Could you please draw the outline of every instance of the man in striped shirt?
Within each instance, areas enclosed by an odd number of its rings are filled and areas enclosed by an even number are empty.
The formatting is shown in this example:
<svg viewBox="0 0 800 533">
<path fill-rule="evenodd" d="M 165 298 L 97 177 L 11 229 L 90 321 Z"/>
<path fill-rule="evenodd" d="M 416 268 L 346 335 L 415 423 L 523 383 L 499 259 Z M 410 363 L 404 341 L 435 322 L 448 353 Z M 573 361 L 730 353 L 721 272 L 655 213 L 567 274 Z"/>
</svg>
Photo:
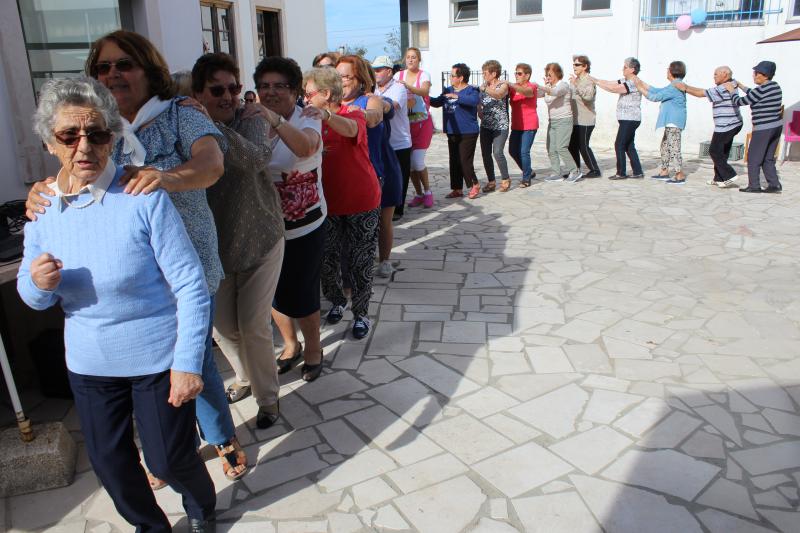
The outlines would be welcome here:
<svg viewBox="0 0 800 533">
<path fill-rule="evenodd" d="M 745 188 L 741 188 L 739 192 L 758 193 L 778 193 L 782 190 L 775 163 L 775 152 L 783 129 L 782 106 L 782 89 L 773 79 L 776 69 L 775 63 L 770 61 L 761 61 L 753 70 L 753 79 L 757 86 L 753 88 L 747 88 L 738 81 L 737 86 L 745 92 L 745 96 L 739 96 L 732 81 L 725 84 L 727 90 L 732 93 L 732 103 L 736 106 L 750 105 L 753 128 L 748 154 L 748 173 L 749 185 Z M 762 169 L 768 185 L 763 191 L 760 186 L 760 173 Z"/>
<path fill-rule="evenodd" d="M 707 183 L 723 188 L 736 187 L 737 173 L 728 161 L 734 138 L 741 131 L 743 124 L 739 107 L 732 104 L 732 93 L 727 90 L 724 84 L 732 80 L 732 70 L 727 66 L 720 66 L 715 70 L 713 75 L 715 86 L 705 90 L 677 82 L 673 84 L 676 88 L 684 91 L 688 94 L 701 98 L 706 98 L 712 103 L 714 126 L 714 130 L 709 149 L 709 154 L 714 164 L 714 178 Z"/>
</svg>

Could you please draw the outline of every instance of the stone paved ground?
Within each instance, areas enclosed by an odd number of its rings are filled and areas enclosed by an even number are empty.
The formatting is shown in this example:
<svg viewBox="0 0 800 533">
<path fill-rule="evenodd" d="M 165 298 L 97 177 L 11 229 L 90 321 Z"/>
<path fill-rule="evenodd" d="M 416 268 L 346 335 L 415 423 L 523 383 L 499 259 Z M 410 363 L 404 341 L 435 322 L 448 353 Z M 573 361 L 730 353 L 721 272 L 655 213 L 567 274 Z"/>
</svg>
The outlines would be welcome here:
<svg viewBox="0 0 800 533">
<path fill-rule="evenodd" d="M 254 430 L 255 403 L 250 398 L 233 407 L 239 435 L 255 467 L 240 483 L 225 482 L 217 459 L 207 462 L 217 486 L 220 522 L 225 530 L 282 533 L 379 531 L 464 532 L 714 532 L 799 531 L 800 441 L 800 219 L 797 162 L 780 167 L 787 191 L 780 195 L 747 195 L 708 187 L 709 164 L 689 160 L 690 184 L 675 188 L 650 179 L 624 182 L 537 183 L 530 189 L 491 194 L 474 201 L 438 201 L 435 210 L 411 210 L 396 230 L 398 270 L 389 281 L 377 279 L 371 309 L 377 320 L 373 335 L 357 343 L 348 337 L 348 321 L 323 330 L 328 368 L 317 382 L 303 385 L 296 370 L 284 377 L 281 424 L 267 431 Z M 0 509 L 0 523 L 13 530 L 34 530 L 57 524 L 53 531 L 105 533 L 132 529 L 120 520 L 83 458 L 74 485 L 65 489 L 8 499 Z M 76 416 L 67 402 L 42 401 L 29 393 L 27 401 L 38 420 L 63 418 L 80 441 Z M 439 199 L 446 190 L 446 146 L 438 136 L 429 157 Z M 157 497 L 176 523 L 183 516 L 179 499 L 167 488 Z M 599 152 L 604 168 L 613 169 L 611 152 Z M 542 147 L 537 143 L 535 162 L 544 165 Z"/>
</svg>

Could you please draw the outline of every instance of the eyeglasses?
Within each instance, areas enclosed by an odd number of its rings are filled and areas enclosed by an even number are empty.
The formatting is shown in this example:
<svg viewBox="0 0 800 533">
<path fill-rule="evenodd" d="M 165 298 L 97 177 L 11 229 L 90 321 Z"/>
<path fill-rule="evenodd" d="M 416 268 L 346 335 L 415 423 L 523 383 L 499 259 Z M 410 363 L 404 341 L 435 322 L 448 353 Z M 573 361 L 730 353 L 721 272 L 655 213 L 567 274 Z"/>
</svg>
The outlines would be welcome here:
<svg viewBox="0 0 800 533">
<path fill-rule="evenodd" d="M 86 137 L 88 142 L 93 145 L 105 145 L 109 143 L 113 136 L 112 132 L 109 130 L 93 130 L 83 134 L 79 133 L 79 130 L 71 129 L 53 134 L 58 143 L 70 147 L 74 147 L 78 145 L 82 137 Z"/>
<path fill-rule="evenodd" d="M 240 84 L 231 84 L 227 86 L 218 85 L 214 86 L 208 86 L 209 93 L 214 97 L 221 97 L 225 94 L 226 90 L 230 92 L 231 96 L 235 97 L 240 94 L 243 86 Z"/>
<path fill-rule="evenodd" d="M 572 64 L 574 65 L 572 66 L 576 67 L 580 67 L 585 66 L 584 64 L 580 63 L 576 63 L 578 62 Z"/>
<path fill-rule="evenodd" d="M 515 72 L 515 76 L 522 76 L 526 74 L 523 72 Z"/>
<path fill-rule="evenodd" d="M 304 93 L 304 95 L 306 100 L 309 100 L 315 96 L 321 91 L 319 90 L 308 93 L 309 92 Z"/>
<path fill-rule="evenodd" d="M 108 75 L 110 72 L 112 67 L 115 67 L 118 72 L 130 72 L 136 65 L 131 58 L 122 58 L 115 62 L 105 61 L 96 63 L 92 68 L 95 76 L 102 75 Z"/>
<path fill-rule="evenodd" d="M 354 76 L 352 75 L 340 75 L 341 79 L 344 81 L 350 81 L 354 79 Z"/>
<path fill-rule="evenodd" d="M 278 92 L 286 91 L 290 89 L 290 85 L 287 83 L 260 83 L 255 87 L 259 90 L 264 91 L 272 89 Z"/>
</svg>

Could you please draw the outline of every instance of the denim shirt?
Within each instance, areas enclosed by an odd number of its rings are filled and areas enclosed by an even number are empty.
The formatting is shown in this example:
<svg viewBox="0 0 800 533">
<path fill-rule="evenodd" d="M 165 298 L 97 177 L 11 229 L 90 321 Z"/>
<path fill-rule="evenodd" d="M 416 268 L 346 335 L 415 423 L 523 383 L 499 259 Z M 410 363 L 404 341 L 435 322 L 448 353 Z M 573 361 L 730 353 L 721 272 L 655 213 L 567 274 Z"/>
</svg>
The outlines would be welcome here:
<svg viewBox="0 0 800 533">
<path fill-rule="evenodd" d="M 685 93 L 676 88 L 673 84 L 661 88 L 650 87 L 646 98 L 651 101 L 660 102 L 660 106 L 656 129 L 665 127 L 669 124 L 673 124 L 682 130 L 685 129 L 687 116 L 686 99 Z M 682 79 L 675 79 L 674 82 L 682 82 Z"/>
</svg>

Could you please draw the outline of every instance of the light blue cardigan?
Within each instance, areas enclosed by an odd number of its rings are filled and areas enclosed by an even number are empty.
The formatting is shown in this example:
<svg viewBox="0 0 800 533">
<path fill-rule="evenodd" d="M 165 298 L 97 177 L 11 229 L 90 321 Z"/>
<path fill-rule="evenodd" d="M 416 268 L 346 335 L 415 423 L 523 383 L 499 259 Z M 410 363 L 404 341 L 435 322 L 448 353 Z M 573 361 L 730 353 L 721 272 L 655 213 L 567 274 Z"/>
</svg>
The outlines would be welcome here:
<svg viewBox="0 0 800 533">
<path fill-rule="evenodd" d="M 669 124 L 673 124 L 682 130 L 685 129 L 687 116 L 686 99 L 685 93 L 681 91 L 672 84 L 662 88 L 658 88 L 650 87 L 646 98 L 651 101 L 660 102 L 660 106 L 656 129 L 664 128 Z M 682 82 L 682 79 L 675 79 L 674 82 Z"/>
</svg>

